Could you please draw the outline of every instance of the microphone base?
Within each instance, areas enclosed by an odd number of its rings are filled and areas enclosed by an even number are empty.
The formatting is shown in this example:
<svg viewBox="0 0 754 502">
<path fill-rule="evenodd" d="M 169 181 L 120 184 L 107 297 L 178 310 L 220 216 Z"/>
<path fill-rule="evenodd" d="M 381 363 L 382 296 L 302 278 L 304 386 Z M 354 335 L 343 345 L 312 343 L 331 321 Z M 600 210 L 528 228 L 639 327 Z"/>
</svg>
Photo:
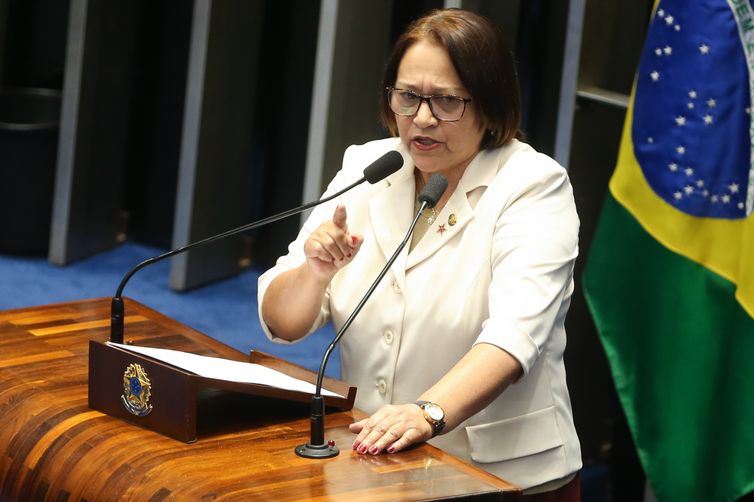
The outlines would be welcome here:
<svg viewBox="0 0 754 502">
<path fill-rule="evenodd" d="M 295 452 L 298 456 L 311 459 L 322 459 L 334 457 L 339 454 L 339 450 L 335 445 L 331 446 L 327 444 L 319 445 L 314 445 L 307 443 L 306 444 L 302 444 L 295 447 Z"/>
</svg>

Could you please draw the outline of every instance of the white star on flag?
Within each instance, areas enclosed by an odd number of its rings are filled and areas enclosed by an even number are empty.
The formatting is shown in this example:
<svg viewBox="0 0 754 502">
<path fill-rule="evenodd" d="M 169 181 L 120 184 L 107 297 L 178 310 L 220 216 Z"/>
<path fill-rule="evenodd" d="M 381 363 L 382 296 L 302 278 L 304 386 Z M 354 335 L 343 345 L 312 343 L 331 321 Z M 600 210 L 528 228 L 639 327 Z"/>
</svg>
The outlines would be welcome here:
<svg viewBox="0 0 754 502">
<path fill-rule="evenodd" d="M 707 55 L 709 52 L 709 46 L 706 44 L 702 44 L 699 48 L 700 53 L 703 55 Z"/>
</svg>

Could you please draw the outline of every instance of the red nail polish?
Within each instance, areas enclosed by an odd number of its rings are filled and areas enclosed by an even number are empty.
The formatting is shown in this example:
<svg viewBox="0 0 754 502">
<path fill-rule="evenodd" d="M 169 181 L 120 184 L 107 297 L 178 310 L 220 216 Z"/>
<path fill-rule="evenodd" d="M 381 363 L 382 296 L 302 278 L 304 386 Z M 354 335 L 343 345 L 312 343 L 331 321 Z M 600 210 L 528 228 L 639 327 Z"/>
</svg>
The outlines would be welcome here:
<svg viewBox="0 0 754 502">
<path fill-rule="evenodd" d="M 361 443 L 358 440 L 354 442 L 352 446 L 353 450 L 357 450 Z"/>
<path fill-rule="evenodd" d="M 352 244 L 356 244 L 357 238 L 356 236 L 351 236 L 351 240 Z"/>
<path fill-rule="evenodd" d="M 370 449 L 370 453 L 373 454 L 377 454 L 378 452 L 378 447 L 374 446 Z"/>
<path fill-rule="evenodd" d="M 395 447 L 392 446 L 387 449 L 388 454 L 389 453 L 394 453 L 395 451 Z"/>
</svg>

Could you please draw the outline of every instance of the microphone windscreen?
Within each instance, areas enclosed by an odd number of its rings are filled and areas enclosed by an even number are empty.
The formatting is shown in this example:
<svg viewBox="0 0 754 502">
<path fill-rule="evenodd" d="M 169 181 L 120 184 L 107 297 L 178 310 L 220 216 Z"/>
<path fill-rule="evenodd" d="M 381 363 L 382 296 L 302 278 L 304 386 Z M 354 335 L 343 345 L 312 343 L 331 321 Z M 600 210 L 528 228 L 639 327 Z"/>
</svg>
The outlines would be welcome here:
<svg viewBox="0 0 754 502">
<path fill-rule="evenodd" d="M 388 176 L 401 168 L 404 162 L 402 155 L 393 149 L 376 160 L 366 168 L 363 173 L 366 180 L 371 184 L 377 183 Z"/>
<path fill-rule="evenodd" d="M 438 173 L 436 173 L 431 176 L 419 195 L 419 202 L 427 202 L 427 206 L 431 208 L 435 206 L 447 188 L 448 182 L 446 177 Z"/>
</svg>

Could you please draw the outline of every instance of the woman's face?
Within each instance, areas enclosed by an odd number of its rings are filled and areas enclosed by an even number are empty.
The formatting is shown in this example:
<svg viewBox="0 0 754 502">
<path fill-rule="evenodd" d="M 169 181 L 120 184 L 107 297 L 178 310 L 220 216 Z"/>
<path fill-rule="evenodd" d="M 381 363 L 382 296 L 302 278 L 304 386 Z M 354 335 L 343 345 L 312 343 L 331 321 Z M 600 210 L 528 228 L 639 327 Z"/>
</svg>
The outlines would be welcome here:
<svg viewBox="0 0 754 502">
<path fill-rule="evenodd" d="M 455 122 L 438 121 L 431 113 L 428 103 L 424 100 L 415 116 L 395 116 L 401 141 L 409 151 L 416 166 L 427 177 L 434 173 L 442 173 L 453 183 L 457 182 L 472 159 L 478 153 L 484 130 L 473 102 L 467 104 L 465 112 L 460 120 Z M 467 98 L 472 97 L 464 87 L 445 48 L 435 43 L 427 41 L 420 41 L 411 46 L 405 53 L 399 65 L 395 84 L 396 88 L 411 90 L 420 95 L 450 94 Z"/>
</svg>

